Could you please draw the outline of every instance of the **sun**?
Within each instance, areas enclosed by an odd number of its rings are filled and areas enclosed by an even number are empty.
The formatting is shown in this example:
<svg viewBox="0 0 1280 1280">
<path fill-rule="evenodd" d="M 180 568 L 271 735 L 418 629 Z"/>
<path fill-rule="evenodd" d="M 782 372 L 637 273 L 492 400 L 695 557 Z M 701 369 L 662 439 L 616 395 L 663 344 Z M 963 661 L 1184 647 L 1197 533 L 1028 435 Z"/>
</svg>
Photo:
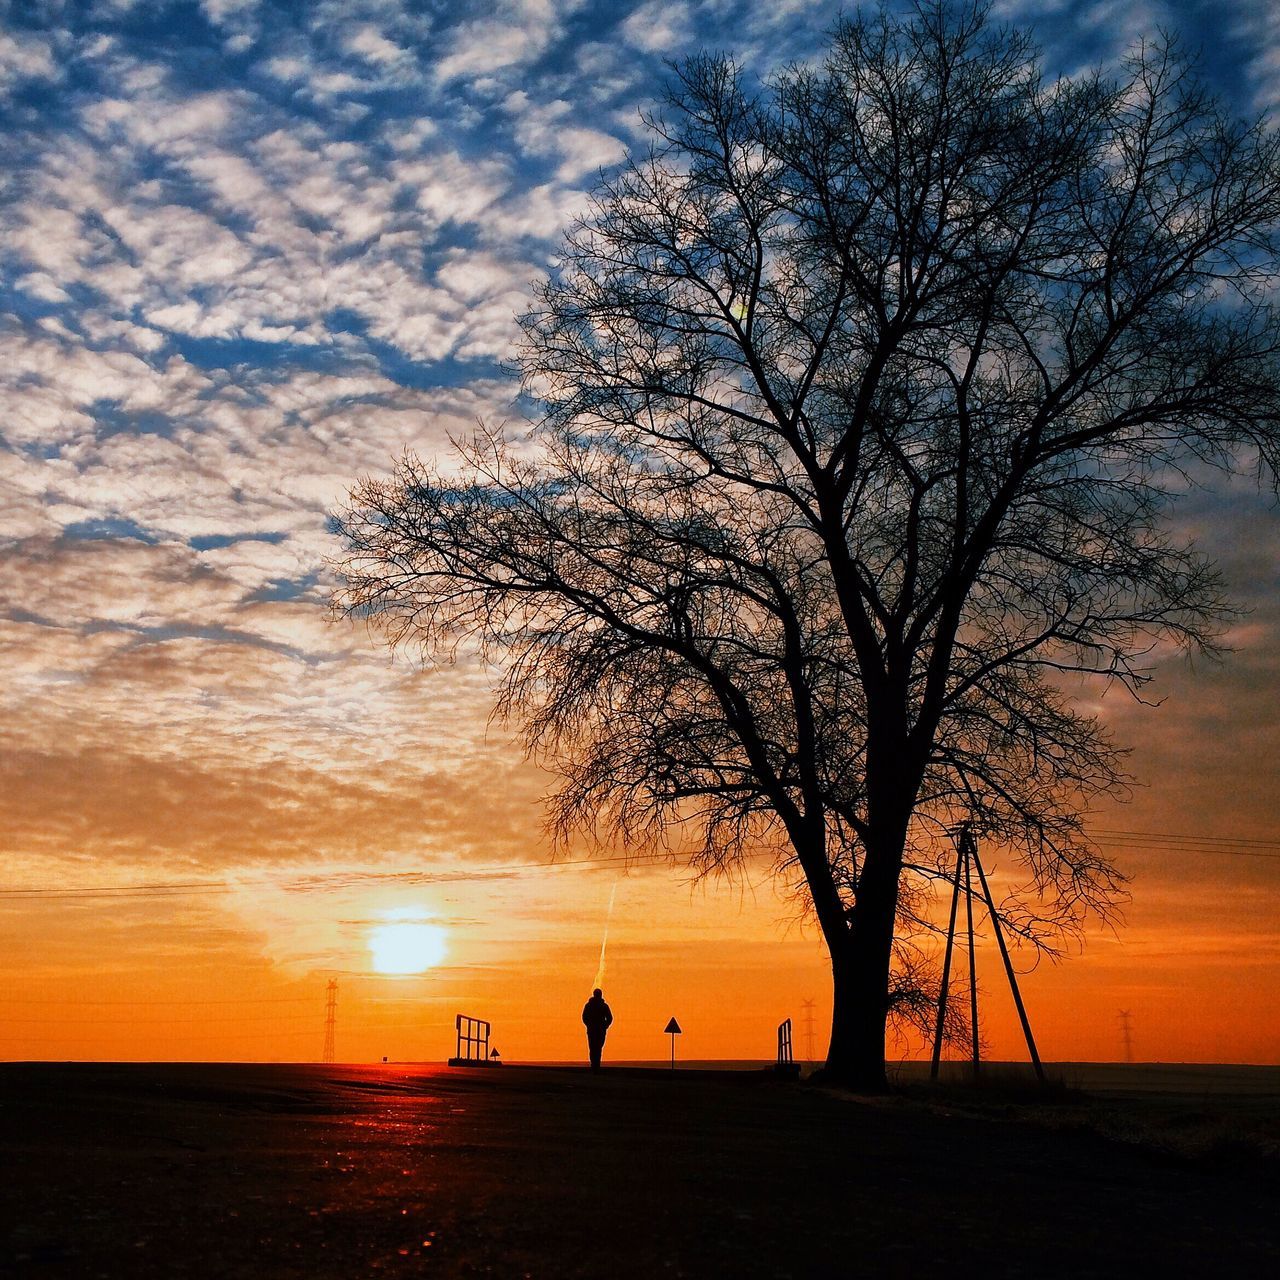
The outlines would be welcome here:
<svg viewBox="0 0 1280 1280">
<path fill-rule="evenodd" d="M 395 921 L 375 926 L 368 934 L 368 946 L 372 959 L 372 967 L 375 972 L 383 974 L 414 974 L 423 972 L 439 964 L 446 954 L 446 937 L 444 929 L 439 926 L 419 921 Z"/>
</svg>

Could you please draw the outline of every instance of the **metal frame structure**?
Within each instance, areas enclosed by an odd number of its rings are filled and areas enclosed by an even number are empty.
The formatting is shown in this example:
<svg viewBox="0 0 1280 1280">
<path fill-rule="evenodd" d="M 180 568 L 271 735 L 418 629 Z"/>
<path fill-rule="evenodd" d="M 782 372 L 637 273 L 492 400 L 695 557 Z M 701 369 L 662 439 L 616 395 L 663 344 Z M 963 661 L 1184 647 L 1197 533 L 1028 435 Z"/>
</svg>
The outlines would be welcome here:
<svg viewBox="0 0 1280 1280">
<path fill-rule="evenodd" d="M 483 1066 L 500 1065 L 500 1058 L 490 1056 L 489 1043 L 492 1025 L 487 1021 L 458 1013 L 455 1018 L 456 1043 L 454 1056 L 447 1061 L 450 1066 Z"/>
<path fill-rule="evenodd" d="M 1041 1084 L 1045 1083 L 1045 1075 L 1005 941 L 999 918 L 978 852 L 977 841 L 967 822 L 953 832 L 957 854 L 930 1073 L 930 1080 L 935 1083 L 938 1078 L 961 882 L 963 876 L 966 907 L 969 968 L 972 1076 L 977 1079 L 980 1073 L 980 1061 L 971 868 L 976 871 L 1036 1075 Z"/>
<path fill-rule="evenodd" d="M 777 1056 L 774 1068 L 776 1074 L 790 1077 L 799 1075 L 801 1065 L 794 1061 L 793 1049 L 792 1020 L 788 1017 L 781 1022 L 777 1029 Z"/>
</svg>

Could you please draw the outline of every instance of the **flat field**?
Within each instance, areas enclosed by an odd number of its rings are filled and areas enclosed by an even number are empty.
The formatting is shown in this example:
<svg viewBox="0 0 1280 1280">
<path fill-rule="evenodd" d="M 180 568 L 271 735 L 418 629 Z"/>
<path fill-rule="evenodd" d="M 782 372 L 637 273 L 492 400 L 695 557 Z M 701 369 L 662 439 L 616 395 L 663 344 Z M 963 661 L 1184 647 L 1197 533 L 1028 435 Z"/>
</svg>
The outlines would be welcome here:
<svg viewBox="0 0 1280 1280">
<path fill-rule="evenodd" d="M 1243 1146 L 1163 1144 L 1124 1090 L 1091 1098 L 1066 1087 L 1029 1102 L 1018 1087 L 946 1088 L 869 1102 L 748 1072 L 499 1067 L 135 1064 L 0 1064 L 0 1274 L 27 1276 L 353 1277 L 370 1274 L 462 1276 L 984 1276 L 1272 1275 L 1280 1252 L 1277 1163 L 1264 1130 L 1276 1113 L 1280 1072 L 1265 1076 L 1235 1120 Z M 1183 1098 L 1157 1089 L 1156 1112 L 1205 1118 L 1213 1107 L 1204 1088 Z M 1108 1128 L 1107 1117 L 1139 1116 L 1132 1131 Z"/>
</svg>

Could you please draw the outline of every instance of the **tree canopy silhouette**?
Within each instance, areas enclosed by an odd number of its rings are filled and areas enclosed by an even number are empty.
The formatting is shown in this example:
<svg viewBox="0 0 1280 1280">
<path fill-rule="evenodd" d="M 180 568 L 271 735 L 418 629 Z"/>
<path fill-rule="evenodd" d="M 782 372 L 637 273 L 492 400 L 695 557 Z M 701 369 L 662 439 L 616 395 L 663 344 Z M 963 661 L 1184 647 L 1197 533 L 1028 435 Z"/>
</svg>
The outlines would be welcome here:
<svg viewBox="0 0 1280 1280">
<path fill-rule="evenodd" d="M 1276 138 L 1262 123 L 1236 121 L 1200 88 L 1169 39 L 1138 46 L 1118 71 L 1048 80 L 1028 34 L 992 24 L 984 7 L 921 4 L 905 19 L 882 13 L 837 24 L 823 65 L 790 67 L 754 86 L 729 57 L 697 55 L 679 67 L 648 147 L 600 184 L 524 322 L 519 370 L 539 413 L 525 434 L 484 426 L 444 466 L 406 456 L 392 480 L 363 480 L 340 523 L 348 546 L 339 604 L 437 655 L 474 640 L 502 671 L 498 709 L 522 724 L 529 748 L 560 773 L 550 812 L 561 832 L 594 823 L 636 846 L 669 838 L 702 869 L 723 868 L 750 849 L 770 848 L 801 879 L 831 956 L 835 1001 L 827 1070 L 861 1089 L 883 1088 L 886 1016 L 929 1005 L 913 950 L 951 826 L 964 818 L 1003 843 L 1025 874 L 1002 908 L 1015 932 L 1044 947 L 1117 899 L 1121 879 L 1087 840 L 1080 818 L 1092 796 L 1123 786 L 1119 748 L 1071 695 L 1081 677 L 1141 690 L 1154 643 L 1210 648 L 1224 607 L 1216 573 L 1166 519 L 1175 494 L 1201 466 L 1277 468 L 1280 328 L 1267 300 L 1276 260 L 1280 167 Z"/>
</svg>

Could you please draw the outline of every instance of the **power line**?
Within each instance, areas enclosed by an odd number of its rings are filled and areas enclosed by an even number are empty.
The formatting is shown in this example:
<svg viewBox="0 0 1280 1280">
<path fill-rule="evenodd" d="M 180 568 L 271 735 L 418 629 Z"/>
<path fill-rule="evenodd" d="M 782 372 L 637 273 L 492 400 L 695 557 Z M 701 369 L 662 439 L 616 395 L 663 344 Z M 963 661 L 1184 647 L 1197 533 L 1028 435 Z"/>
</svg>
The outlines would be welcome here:
<svg viewBox="0 0 1280 1280">
<path fill-rule="evenodd" d="M 284 879 L 261 877 L 243 879 L 54 887 L 26 886 L 0 887 L 0 899 L 75 899 L 182 896 L 207 892 L 228 892 L 241 887 L 266 886 L 295 891 L 353 888 L 366 883 L 397 882 L 408 885 L 444 883 L 476 883 L 572 868 L 600 868 L 622 866 L 653 866 L 673 862 L 668 854 L 654 855 L 623 855 L 595 858 L 570 859 L 546 863 L 513 863 L 442 872 L 341 872 Z M 1280 859 L 1280 839 L 1251 837 L 1225 837 L 1097 828 L 1091 834 L 1105 838 L 1108 844 L 1172 853 Z"/>
<path fill-rule="evenodd" d="M 161 1026 L 202 1025 L 217 1023 L 227 1023 L 268 1022 L 276 1024 L 289 1021 L 314 1021 L 314 1014 L 295 1014 L 286 1016 L 274 1015 L 242 1017 L 237 1015 L 209 1018 L 173 1018 L 169 1017 L 145 1018 L 126 1016 L 95 1020 L 75 1019 L 74 1026 L 118 1026 L 157 1025 Z M 3 1020 L 6 1025 L 58 1025 L 67 1023 L 67 1019 L 12 1017 L 5 1015 Z M 49 1000 L 48 1004 L 56 1006 L 59 1002 Z"/>
<path fill-rule="evenodd" d="M 1280 860 L 1280 852 L 1273 853 L 1260 850 L 1252 850 L 1210 847 L 1164 846 L 1147 842 L 1124 842 L 1106 841 L 1109 846 L 1125 852 L 1149 852 L 1161 854 L 1168 854 L 1172 853 L 1197 855 L 1243 857 L 1265 860 Z"/>
<path fill-rule="evenodd" d="M 0 996 L 0 1006 L 21 1006 L 94 1007 L 155 1008 L 169 1006 L 198 1009 L 208 1006 L 236 1006 L 274 1004 L 290 1004 L 314 1006 L 314 997 L 255 998 L 242 1000 L 203 1000 L 198 998 L 153 1000 L 143 997 L 131 1000 L 63 999 L 55 995 L 42 998 Z M 363 1000 L 366 1006 L 385 1007 L 408 1003 L 418 1008 L 432 1000 L 444 1000 L 448 997 L 421 995 L 398 996 L 366 995 Z M 287 1018 L 308 1017 L 312 1015 L 291 1014 L 270 1016 Z M 362 977 L 383 978 L 387 975 L 356 975 Z M 217 1021 L 221 1019 L 205 1017 L 200 1021 Z M 6 1017 L 6 1021 L 20 1020 Z"/>
<path fill-rule="evenodd" d="M 443 883 L 469 883 L 514 878 L 529 874 L 575 867 L 652 866 L 672 862 L 668 855 L 620 855 L 611 857 L 572 859 L 548 863 L 519 863 L 475 868 L 467 871 L 431 872 L 342 872 L 285 879 L 272 877 L 180 882 L 144 882 L 131 884 L 60 887 L 21 886 L 0 887 L 0 899 L 119 898 L 135 896 L 150 897 L 181 896 L 206 892 L 228 892 L 237 888 L 263 886 L 291 890 L 322 890 L 357 886 L 367 883 L 397 882 L 409 885 Z"/>
<path fill-rule="evenodd" d="M 669 855 L 620 855 L 600 858 L 568 859 L 556 862 L 494 865 L 466 870 L 439 872 L 341 872 L 284 879 L 261 877 L 242 879 L 59 887 L 25 886 L 0 887 L 0 900 L 115 899 L 133 897 L 178 897 L 209 892 L 220 893 L 243 887 L 268 886 L 290 891 L 327 890 L 356 887 L 363 884 L 396 882 L 408 885 L 447 883 L 479 883 L 571 868 L 651 866 L 672 862 Z M 1280 861 L 1280 839 L 1249 837 L 1220 837 L 1098 828 L 1092 833 L 1111 845 L 1169 853 L 1230 856 Z"/>
<path fill-rule="evenodd" d="M 0 1042 L 29 1042 L 50 1039 L 73 1039 L 96 1038 L 102 1036 L 101 1028 L 125 1024 L 101 1023 L 79 1024 L 68 1027 L 53 1023 L 46 1024 L 50 1030 L 32 1030 L 16 1036 L 0 1036 Z M 292 1028 L 276 1031 L 264 1029 L 241 1033 L 217 1030 L 206 1034 L 184 1032 L 180 1038 L 184 1040 L 210 1040 L 219 1042 L 225 1039 L 240 1040 L 246 1039 L 255 1040 L 270 1039 L 276 1037 L 315 1037 L 314 1019 L 310 1019 L 314 1025 L 308 1028 Z M 376 1036 L 391 1032 L 424 1032 L 423 1022 L 387 1023 L 361 1021 L 349 1025 L 344 1021 L 344 1028 L 363 1036 Z M 95 1037 L 86 1037 L 79 1029 L 82 1024 L 95 1028 Z"/>
<path fill-rule="evenodd" d="M 1099 829 L 1090 833 L 1109 846 L 1125 849 L 1177 854 L 1213 855 L 1260 858 L 1268 861 L 1280 858 L 1280 840 L 1263 838 L 1223 837 Z"/>
<path fill-rule="evenodd" d="M 218 1043 L 228 1040 L 250 1040 L 257 1041 L 279 1037 L 314 1037 L 314 1028 L 246 1033 L 212 1033 L 207 1036 L 193 1035 L 183 1035 L 182 1040 L 211 1040 Z M 9 1043 L 28 1043 L 51 1039 L 56 1040 L 72 1039 L 77 1041 L 85 1039 L 79 1032 L 73 1029 L 51 1033 L 31 1033 L 21 1036 L 0 1036 L 0 1042 Z"/>
<path fill-rule="evenodd" d="M 201 1007 L 211 1005 L 287 1004 L 314 1004 L 314 997 L 285 997 L 209 1000 L 197 998 L 185 999 L 151 1000 L 144 997 L 133 1000 L 62 999 L 56 997 L 44 998 L 16 998 L 0 996 L 0 1005 L 47 1005 L 52 1003 L 61 1006 L 119 1006 L 132 1007 L 140 1005 L 151 1006 L 166 1006 Z"/>
<path fill-rule="evenodd" d="M 1280 838 L 1218 836 L 1177 833 L 1148 832 L 1120 829 L 1095 828 L 1093 833 L 1101 835 L 1144 838 L 1175 842 L 1214 843 L 1227 843 L 1235 845 L 1259 845 L 1280 848 Z"/>
</svg>

